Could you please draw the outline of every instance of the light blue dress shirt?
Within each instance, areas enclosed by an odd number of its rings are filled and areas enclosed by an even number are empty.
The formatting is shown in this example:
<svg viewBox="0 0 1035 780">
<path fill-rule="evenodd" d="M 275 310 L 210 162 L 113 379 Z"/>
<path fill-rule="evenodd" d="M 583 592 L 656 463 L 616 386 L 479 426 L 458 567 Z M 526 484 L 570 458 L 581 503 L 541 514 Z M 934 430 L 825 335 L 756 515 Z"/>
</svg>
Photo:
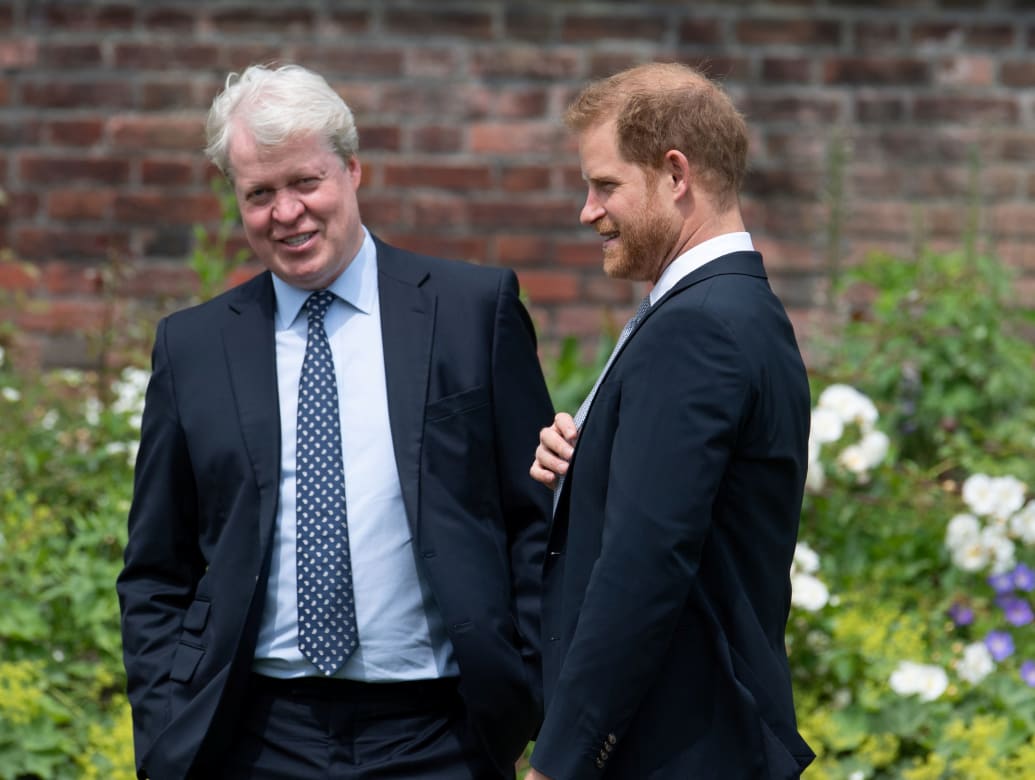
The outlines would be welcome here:
<svg viewBox="0 0 1035 780">
<path fill-rule="evenodd" d="M 403 501 L 390 433 L 378 289 L 376 248 L 368 232 L 359 253 L 329 288 L 342 300 L 333 303 L 325 318 L 338 384 L 349 537 L 360 647 L 335 676 L 370 682 L 422 679 L 459 674 L 441 616 L 419 572 Z M 253 668 L 257 673 L 277 677 L 320 676 L 317 669 L 299 652 L 297 638 L 297 593 L 295 560 L 296 426 L 298 389 L 307 336 L 307 319 L 302 306 L 311 292 L 296 289 L 274 276 L 276 303 L 276 353 L 282 447 L 280 493 L 268 586 Z"/>
</svg>

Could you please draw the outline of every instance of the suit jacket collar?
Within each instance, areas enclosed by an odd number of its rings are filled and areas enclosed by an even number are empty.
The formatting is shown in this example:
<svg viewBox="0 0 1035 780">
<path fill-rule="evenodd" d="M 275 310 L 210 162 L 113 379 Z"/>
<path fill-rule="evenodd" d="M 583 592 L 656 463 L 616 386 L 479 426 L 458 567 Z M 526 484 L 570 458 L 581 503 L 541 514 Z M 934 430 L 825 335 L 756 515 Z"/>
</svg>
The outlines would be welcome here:
<svg viewBox="0 0 1035 780">
<path fill-rule="evenodd" d="M 640 325 L 654 312 L 669 299 L 692 286 L 709 279 L 725 275 L 746 275 L 766 279 L 767 275 L 764 268 L 761 254 L 756 251 L 740 251 L 721 256 L 696 269 L 682 278 L 660 299 L 653 304 L 641 321 Z"/>
<path fill-rule="evenodd" d="M 415 538 L 419 530 L 418 515 L 420 484 L 420 461 L 437 298 L 426 285 L 430 274 L 414 255 L 388 245 L 374 237 L 377 252 L 379 293 L 388 406 L 393 444 L 406 513 Z"/>
</svg>

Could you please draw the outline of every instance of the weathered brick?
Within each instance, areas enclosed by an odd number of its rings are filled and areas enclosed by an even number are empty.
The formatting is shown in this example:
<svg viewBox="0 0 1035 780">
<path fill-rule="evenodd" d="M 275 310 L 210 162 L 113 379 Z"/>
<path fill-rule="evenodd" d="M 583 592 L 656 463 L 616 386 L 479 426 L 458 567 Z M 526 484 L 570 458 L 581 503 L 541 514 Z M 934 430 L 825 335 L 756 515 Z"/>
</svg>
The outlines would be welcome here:
<svg viewBox="0 0 1035 780">
<path fill-rule="evenodd" d="M 570 48 L 544 51 L 540 46 L 504 45 L 490 49 L 472 51 L 470 67 L 472 76 L 487 78 L 507 77 L 556 80 L 575 77 L 578 73 L 580 60 L 578 52 Z"/>
<path fill-rule="evenodd" d="M 360 201 L 361 211 L 365 224 L 372 228 L 396 226 L 403 222 L 404 214 L 404 207 L 397 195 L 393 194 L 389 197 L 379 196 L 368 193 L 364 193 L 361 189 L 360 194 Z"/>
<path fill-rule="evenodd" d="M 46 197 L 46 212 L 51 218 L 70 221 L 83 220 L 99 220 L 109 215 L 115 196 L 112 190 L 101 190 L 95 187 L 87 189 L 59 189 L 51 191 Z"/>
<path fill-rule="evenodd" d="M 330 23 L 336 32 L 356 34 L 366 32 L 370 26 L 371 13 L 367 9 L 332 9 L 328 15 Z"/>
<path fill-rule="evenodd" d="M 9 219 L 13 221 L 30 220 L 36 217 L 40 210 L 40 196 L 35 192 L 6 189 L 0 206 L 0 219 Z M 0 247 L 5 246 L 0 243 Z"/>
<path fill-rule="evenodd" d="M 755 17 L 738 21 L 734 26 L 736 37 L 741 43 L 753 45 L 781 44 L 803 46 L 833 46 L 839 43 L 841 35 L 841 22 L 826 19 L 804 18 L 792 19 Z"/>
<path fill-rule="evenodd" d="M 775 196 L 780 197 L 817 197 L 822 190 L 823 183 L 820 174 L 798 169 L 765 169 L 757 168 L 749 171 L 744 184 L 744 192 L 757 197 Z"/>
<path fill-rule="evenodd" d="M 65 185 L 72 183 L 125 184 L 128 180 L 129 162 L 124 160 L 98 158 L 42 156 L 34 154 L 25 154 L 20 158 L 19 173 L 23 182 L 50 185 L 58 183 Z"/>
<path fill-rule="evenodd" d="M 751 59 L 747 57 L 720 56 L 691 54 L 680 58 L 681 61 L 698 69 L 711 78 L 724 83 L 742 81 L 752 77 L 752 68 Z"/>
<path fill-rule="evenodd" d="M 197 293 L 199 281 L 195 271 L 182 263 L 150 262 L 138 265 L 123 283 L 123 293 L 136 297 L 168 297 L 183 298 Z"/>
<path fill-rule="evenodd" d="M 528 270 L 523 269 L 518 272 L 520 286 L 529 298 L 539 303 L 564 303 L 580 300 L 580 274 L 564 271 L 550 271 Z"/>
<path fill-rule="evenodd" d="M 463 146 L 464 140 L 464 134 L 460 127 L 453 125 L 424 125 L 410 129 L 410 142 L 415 152 L 434 152 L 438 153 L 459 152 Z M 394 148 L 398 148 L 398 141 L 397 137 Z"/>
<path fill-rule="evenodd" d="M 986 122 L 1016 122 L 1019 116 L 1019 109 L 1016 99 L 991 97 L 970 97 L 958 96 L 930 97 L 920 96 L 915 101 L 913 111 L 916 118 L 922 121 L 960 121 L 972 124 Z"/>
<path fill-rule="evenodd" d="M 47 260 L 57 259 L 74 261 L 87 260 L 93 261 L 109 259 L 114 254 L 127 255 L 130 248 L 127 233 L 107 228 L 97 232 L 86 230 L 78 227 L 74 230 L 33 226 L 24 226 L 15 229 L 12 242 L 15 253 L 19 256 L 28 260 L 42 259 Z"/>
<path fill-rule="evenodd" d="M 526 4 L 515 6 L 507 4 L 504 15 L 504 27 L 503 34 L 506 39 L 517 40 L 525 40 L 540 44 L 545 41 L 555 40 L 557 36 L 557 16 L 539 7 L 531 7 Z"/>
<path fill-rule="evenodd" d="M 96 43 L 61 43 L 47 42 L 39 47 L 39 64 L 44 67 L 59 69 L 73 69 L 97 67 L 103 65 L 103 57 L 100 45 Z"/>
<path fill-rule="evenodd" d="M 469 203 L 467 199 L 461 195 L 448 194 L 415 194 L 408 198 L 411 203 L 413 211 L 413 226 L 420 228 L 439 228 L 445 224 L 451 229 L 463 228 L 469 226 L 470 214 Z"/>
<path fill-rule="evenodd" d="M 205 69 L 214 67 L 219 60 L 220 53 L 218 47 L 212 44 L 174 43 L 162 44 L 150 43 L 122 43 L 114 45 L 114 60 L 116 68 L 125 69 L 133 69 L 162 70 L 170 68 Z"/>
<path fill-rule="evenodd" d="M 491 175 L 489 169 L 483 165 L 409 164 L 389 164 L 384 167 L 384 184 L 390 187 L 431 187 L 462 190 L 480 190 L 488 188 L 491 182 Z"/>
<path fill-rule="evenodd" d="M 1030 87 L 1035 85 L 1035 63 L 1028 60 L 1020 61 L 1005 61 L 1001 63 L 1000 70 L 1000 78 L 1003 85 L 1010 87 Z"/>
<path fill-rule="evenodd" d="M 529 118 L 545 117 L 549 108 L 550 96 L 545 89 L 537 87 L 529 88 L 511 88 L 499 94 L 494 106 L 496 115 L 502 118 L 524 119 Z"/>
<path fill-rule="evenodd" d="M 173 149 L 178 150 L 198 150 L 204 146 L 204 117 L 124 115 L 113 117 L 107 125 L 113 145 L 117 148 L 159 150 Z"/>
<path fill-rule="evenodd" d="M 106 301 L 87 298 L 45 300 L 35 299 L 31 305 L 20 307 L 17 314 L 16 321 L 19 327 L 45 333 L 70 332 L 97 332 L 110 322 L 109 305 Z"/>
<path fill-rule="evenodd" d="M 518 235 L 496 234 L 493 238 L 495 255 L 500 263 L 507 266 L 521 266 L 536 265 L 549 266 L 553 264 L 554 254 L 554 244 L 553 240 L 541 235 Z"/>
<path fill-rule="evenodd" d="M 861 52 L 881 51 L 899 48 L 903 39 L 902 24 L 896 21 L 883 20 L 877 21 L 870 21 L 860 20 L 855 23 L 852 36 L 854 48 Z"/>
<path fill-rule="evenodd" d="M 941 86 L 956 87 L 990 87 L 995 83 L 996 61 L 990 56 L 976 55 L 947 57 L 934 64 L 933 70 L 935 83 Z"/>
<path fill-rule="evenodd" d="M 193 226 L 181 225 L 166 225 L 162 224 L 151 228 L 136 231 L 136 240 L 142 248 L 144 255 L 148 258 L 182 258 L 188 256 L 196 245 L 196 239 L 193 232 Z M 230 256 L 234 253 L 228 251 L 226 256 Z"/>
<path fill-rule="evenodd" d="M 742 109 L 755 122 L 783 122 L 792 121 L 799 125 L 820 124 L 827 124 L 838 121 L 842 116 L 841 103 L 836 97 L 812 97 L 804 95 L 757 95 L 742 104 Z"/>
<path fill-rule="evenodd" d="M 309 8 L 298 5 L 294 7 L 272 7 L 255 4 L 221 9 L 214 7 L 210 12 L 213 27 L 223 33 L 274 34 L 286 36 L 294 36 L 309 35 L 315 32 L 313 12 Z"/>
<path fill-rule="evenodd" d="M 141 162 L 140 173 L 141 182 L 148 186 L 156 185 L 165 186 L 185 186 L 195 181 L 195 164 L 192 160 L 149 158 Z"/>
<path fill-rule="evenodd" d="M 543 197 L 533 204 L 516 203 L 511 200 L 504 202 L 494 202 L 482 200 L 472 202 L 469 207 L 470 223 L 482 229 L 488 228 L 493 229 L 497 228 L 512 229 L 518 227 L 537 228 L 570 227 L 572 223 L 571 213 L 569 203 L 555 198 Z"/>
<path fill-rule="evenodd" d="M 552 172 L 550 167 L 522 164 L 511 166 L 504 166 L 501 172 L 500 187 L 507 192 L 529 192 L 544 191 L 549 189 Z"/>
<path fill-rule="evenodd" d="M 140 98 L 140 108 L 146 111 L 160 111 L 181 110 L 191 108 L 200 109 L 209 107 L 210 101 L 199 101 L 191 85 L 180 81 L 143 81 L 138 87 Z"/>
<path fill-rule="evenodd" d="M 44 289 L 51 295 L 68 296 L 99 295 L 104 287 L 104 277 L 98 268 L 93 266 L 60 262 L 49 262 L 42 266 L 41 281 Z"/>
<path fill-rule="evenodd" d="M 131 194 L 119 194 L 114 201 L 114 215 L 117 220 L 126 223 L 176 223 L 185 224 L 206 222 L 218 217 L 220 212 L 218 199 L 212 194 L 208 193 L 189 195 L 169 195 L 165 193 L 149 193 L 140 192 Z"/>
<path fill-rule="evenodd" d="M 762 63 L 762 77 L 764 81 L 780 83 L 794 82 L 803 83 L 810 81 L 812 76 L 812 59 L 805 57 L 766 57 Z"/>
<path fill-rule="evenodd" d="M 484 40 L 492 37 L 492 15 L 486 12 L 471 10 L 456 10 L 446 9 L 424 10 L 405 8 L 389 8 L 384 12 L 383 24 L 389 33 L 408 35 L 419 34 L 426 37 L 445 36 Z"/>
<path fill-rule="evenodd" d="M 1035 204 L 1026 201 L 1022 202 L 1001 203 L 995 205 L 990 209 L 986 209 L 986 216 L 989 229 L 996 235 L 1003 237 L 1015 237 L 1022 236 L 1030 238 L 1035 235 Z"/>
<path fill-rule="evenodd" d="M 652 14 L 645 8 L 630 14 L 611 13 L 606 15 L 585 13 L 567 13 L 561 23 L 561 39 L 567 42 L 582 42 L 615 39 L 625 40 L 630 39 L 660 40 L 664 34 L 666 26 L 665 21 L 661 16 Z"/>
<path fill-rule="evenodd" d="M 902 86 L 909 84 L 924 84 L 930 82 L 930 71 L 928 63 L 921 59 L 884 57 L 870 57 L 866 58 L 835 58 L 827 60 L 824 65 L 824 81 L 829 84 L 852 85 L 875 84 Z"/>
<path fill-rule="evenodd" d="M 515 121 L 513 122 L 479 122 L 471 124 L 468 129 L 470 152 L 482 154 L 507 154 L 530 153 L 551 154 L 562 149 L 566 134 L 559 122 L 531 121 Z"/>
<path fill-rule="evenodd" d="M 39 55 L 38 43 L 36 39 L 27 39 L 23 40 L 8 40 L 0 41 L 0 68 L 14 70 L 32 68 L 38 63 Z"/>
<path fill-rule="evenodd" d="M 47 122 L 44 131 L 47 138 L 56 145 L 69 146 L 92 146 L 99 143 L 103 137 L 104 121 L 99 118 L 71 118 L 67 119 L 57 119 Z"/>
<path fill-rule="evenodd" d="M 600 239 L 593 235 L 591 229 L 584 228 L 587 238 L 580 240 L 565 241 L 559 240 L 556 246 L 556 261 L 558 265 L 576 268 L 603 269 L 603 253 Z M 573 227 L 578 225 L 577 216 L 577 210 L 572 215 L 570 222 Z"/>
<path fill-rule="evenodd" d="M 73 4 L 63 2 L 59 0 L 45 0 L 45 15 L 50 27 L 65 27 L 82 31 L 87 30 L 107 31 L 128 29 L 133 26 L 135 19 L 135 7 L 131 4 L 95 4 L 91 6 L 77 7 Z"/>
<path fill-rule="evenodd" d="M 32 81 L 24 83 L 21 88 L 22 101 L 28 106 L 47 109 L 82 108 L 100 109 L 107 108 L 126 108 L 132 105 L 132 86 L 126 81 L 77 82 L 48 79 L 40 81 Z"/>
<path fill-rule="evenodd" d="M 640 297 L 635 299 L 633 285 L 601 275 L 592 274 L 583 279 L 583 290 L 582 299 L 587 302 L 595 302 L 630 306 L 639 302 Z"/>
<path fill-rule="evenodd" d="M 402 75 L 406 52 L 401 48 L 381 48 L 377 49 L 361 46 L 316 46 L 306 48 L 306 65 L 322 73 L 337 73 L 346 74 L 351 79 L 374 76 L 379 77 L 393 77 Z"/>
<path fill-rule="evenodd" d="M 0 116 L 0 149 L 12 149 L 18 146 L 36 146 L 42 142 L 43 130 L 41 122 L 34 118 L 26 117 L 5 119 Z M 0 93 L 4 92 L 4 84 L 0 81 Z"/>
<path fill-rule="evenodd" d="M 186 9 L 173 7 L 141 8 L 141 21 L 149 29 L 166 32 L 171 31 L 182 33 L 194 31 L 199 20 L 199 16 Z"/>
<path fill-rule="evenodd" d="M 12 261 L 0 261 L 0 291 L 24 293 L 35 289 L 40 280 L 40 271 L 38 267 L 32 264 Z"/>
<path fill-rule="evenodd" d="M 367 125 L 360 127 L 360 150 L 398 151 L 400 147 L 401 133 L 399 126 L 389 125 Z"/>
<path fill-rule="evenodd" d="M 722 28 L 721 23 L 718 19 L 710 18 L 686 18 L 679 23 L 678 37 L 681 44 L 698 44 L 709 45 L 722 43 Z"/>
<path fill-rule="evenodd" d="M 288 55 L 289 50 L 281 43 L 245 40 L 241 41 L 233 40 L 223 44 L 219 48 L 219 56 L 217 64 L 220 72 L 219 90 L 222 90 L 226 72 L 242 72 L 249 66 L 255 64 L 274 64 L 291 59 Z M 322 71 L 321 65 L 311 64 L 317 71 Z"/>
<path fill-rule="evenodd" d="M 863 93 L 858 95 L 855 99 L 855 115 L 858 121 L 870 124 L 884 124 L 902 121 L 906 116 L 906 104 L 903 98 L 896 96 L 875 95 Z"/>
<path fill-rule="evenodd" d="M 405 72 L 407 76 L 425 81 L 430 81 L 434 79 L 448 79 L 457 73 L 460 66 L 458 62 L 458 53 L 455 47 L 433 48 L 429 47 L 416 49 L 408 53 L 405 64 Z"/>
</svg>

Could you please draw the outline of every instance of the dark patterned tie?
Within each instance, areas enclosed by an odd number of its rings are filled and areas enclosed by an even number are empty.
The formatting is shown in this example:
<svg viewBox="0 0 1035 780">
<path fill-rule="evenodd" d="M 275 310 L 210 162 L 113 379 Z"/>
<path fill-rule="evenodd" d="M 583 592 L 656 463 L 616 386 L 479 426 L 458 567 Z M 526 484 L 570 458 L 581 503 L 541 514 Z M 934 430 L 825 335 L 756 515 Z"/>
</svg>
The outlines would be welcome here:
<svg viewBox="0 0 1035 780">
<path fill-rule="evenodd" d="M 308 314 L 308 336 L 299 389 L 297 424 L 296 479 L 296 555 L 298 610 L 298 641 L 301 652 L 325 675 L 332 675 L 343 665 L 358 645 L 358 639 L 347 527 L 345 488 L 337 390 L 332 354 L 324 325 L 324 317 L 335 296 L 325 289 L 312 294 L 305 303 Z"/>
<path fill-rule="evenodd" d="M 640 303 L 637 310 L 623 328 L 605 365 L 598 376 L 593 386 L 574 416 L 574 424 L 580 432 L 590 407 L 602 380 L 620 349 L 635 328 L 650 308 L 650 297 L 648 294 Z M 561 475 L 558 479 L 554 494 L 554 513 L 556 511 L 565 475 Z"/>
</svg>

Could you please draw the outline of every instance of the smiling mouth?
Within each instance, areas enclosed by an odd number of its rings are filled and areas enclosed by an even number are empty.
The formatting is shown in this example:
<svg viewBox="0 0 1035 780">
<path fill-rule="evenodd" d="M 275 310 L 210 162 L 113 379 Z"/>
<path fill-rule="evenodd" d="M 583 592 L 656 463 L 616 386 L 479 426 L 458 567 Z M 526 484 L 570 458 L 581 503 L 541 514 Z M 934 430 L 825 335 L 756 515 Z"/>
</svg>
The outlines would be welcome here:
<svg viewBox="0 0 1035 780">
<path fill-rule="evenodd" d="M 600 233 L 601 237 L 603 238 L 605 243 L 609 242 L 619 237 L 620 234 L 617 230 L 612 232 L 604 232 Z"/>
<path fill-rule="evenodd" d="M 287 238 L 281 239 L 281 242 L 293 247 L 301 246 L 310 240 L 316 233 L 315 231 L 296 235 Z"/>
</svg>

